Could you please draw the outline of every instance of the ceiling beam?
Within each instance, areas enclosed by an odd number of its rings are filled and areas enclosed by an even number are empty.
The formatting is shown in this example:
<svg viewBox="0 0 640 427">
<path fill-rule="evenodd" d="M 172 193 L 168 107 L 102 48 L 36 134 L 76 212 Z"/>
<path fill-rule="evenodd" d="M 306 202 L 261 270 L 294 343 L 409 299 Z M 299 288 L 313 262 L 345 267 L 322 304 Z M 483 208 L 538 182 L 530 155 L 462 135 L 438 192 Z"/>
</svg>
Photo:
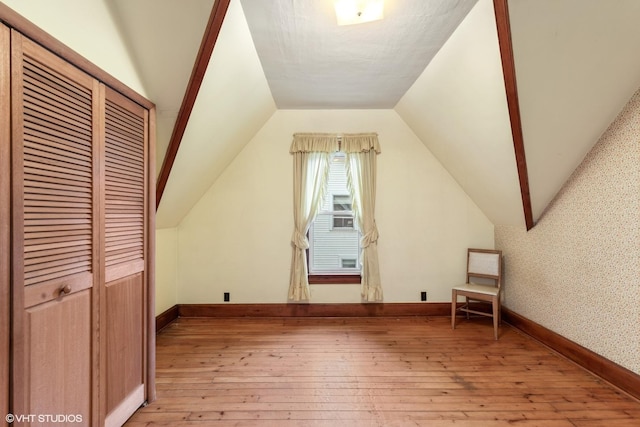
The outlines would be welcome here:
<svg viewBox="0 0 640 427">
<path fill-rule="evenodd" d="M 493 0 L 501 58 L 509 113 L 517 168 L 518 173 L 523 206 L 526 227 L 528 231 L 534 226 L 527 168 L 524 145 L 517 87 L 515 67 L 508 6 L 508 0 Z"/>
<path fill-rule="evenodd" d="M 211 12 L 186 90 L 173 130 L 160 172 L 157 183 L 156 194 L 156 210 L 159 205 L 172 168 L 191 113 L 205 74 L 228 8 L 231 0 L 215 0 Z"/>
</svg>

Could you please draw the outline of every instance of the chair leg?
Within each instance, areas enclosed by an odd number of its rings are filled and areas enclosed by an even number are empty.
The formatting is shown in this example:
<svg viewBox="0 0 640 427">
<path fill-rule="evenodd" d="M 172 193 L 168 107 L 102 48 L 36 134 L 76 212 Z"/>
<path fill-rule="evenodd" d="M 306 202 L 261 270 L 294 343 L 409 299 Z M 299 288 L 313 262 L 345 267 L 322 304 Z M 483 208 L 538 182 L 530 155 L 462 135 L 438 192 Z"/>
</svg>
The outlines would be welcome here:
<svg viewBox="0 0 640 427">
<path fill-rule="evenodd" d="M 457 292 L 456 290 L 452 290 L 452 295 L 451 316 L 451 321 L 452 329 L 455 329 L 456 321 L 456 314 L 457 296 Z"/>
<path fill-rule="evenodd" d="M 493 325 L 494 327 L 494 336 L 495 340 L 498 340 L 498 330 L 500 318 L 499 309 L 499 302 L 494 299 L 492 302 Z"/>
<path fill-rule="evenodd" d="M 466 304 L 466 308 L 469 309 L 470 309 L 469 302 L 469 298 L 467 297 L 465 297 Z M 468 321 L 470 318 L 470 314 L 468 310 L 466 313 L 466 317 Z"/>
</svg>

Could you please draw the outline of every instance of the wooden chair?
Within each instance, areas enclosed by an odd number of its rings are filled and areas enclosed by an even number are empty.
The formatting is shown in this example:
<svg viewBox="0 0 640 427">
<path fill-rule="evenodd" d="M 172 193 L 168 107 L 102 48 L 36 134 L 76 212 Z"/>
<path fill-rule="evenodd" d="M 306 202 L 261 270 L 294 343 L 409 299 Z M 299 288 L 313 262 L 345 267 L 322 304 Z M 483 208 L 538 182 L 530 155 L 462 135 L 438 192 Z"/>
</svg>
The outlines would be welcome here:
<svg viewBox="0 0 640 427">
<path fill-rule="evenodd" d="M 457 312 L 465 312 L 468 319 L 470 313 L 493 318 L 494 338 L 498 340 L 498 328 L 500 323 L 502 271 L 502 254 L 501 250 L 468 249 L 466 284 L 452 288 L 452 299 L 451 314 L 452 329 L 455 329 Z M 471 303 L 476 305 L 491 303 L 491 308 L 490 312 L 472 308 Z M 458 308 L 458 296 L 465 296 L 465 303 Z M 494 282 L 492 283 L 475 283 L 470 280 L 472 277 L 481 279 L 485 282 Z"/>
</svg>

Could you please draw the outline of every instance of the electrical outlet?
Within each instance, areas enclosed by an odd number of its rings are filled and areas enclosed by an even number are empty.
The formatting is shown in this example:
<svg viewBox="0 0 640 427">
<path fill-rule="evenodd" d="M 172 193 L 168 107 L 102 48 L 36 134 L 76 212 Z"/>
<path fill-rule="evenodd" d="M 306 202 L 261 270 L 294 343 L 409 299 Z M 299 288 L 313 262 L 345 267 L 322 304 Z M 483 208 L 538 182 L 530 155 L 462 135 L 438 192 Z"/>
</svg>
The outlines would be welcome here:
<svg viewBox="0 0 640 427">
<path fill-rule="evenodd" d="M 230 300 L 230 293 L 228 292 L 224 292 L 223 296 L 224 300 L 224 302 L 229 302 Z"/>
<path fill-rule="evenodd" d="M 421 301 L 427 301 L 427 293 L 426 291 L 422 291 L 421 294 Z"/>
</svg>

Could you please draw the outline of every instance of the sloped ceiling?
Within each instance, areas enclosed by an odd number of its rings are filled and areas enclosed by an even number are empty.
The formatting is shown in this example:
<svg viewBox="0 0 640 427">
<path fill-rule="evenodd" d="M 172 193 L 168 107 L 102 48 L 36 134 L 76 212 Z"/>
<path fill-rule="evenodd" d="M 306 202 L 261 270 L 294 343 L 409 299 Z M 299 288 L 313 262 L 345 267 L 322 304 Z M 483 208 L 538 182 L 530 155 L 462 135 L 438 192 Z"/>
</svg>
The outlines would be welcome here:
<svg viewBox="0 0 640 427">
<path fill-rule="evenodd" d="M 397 112 L 472 198 L 494 224 L 524 225 L 524 219 L 506 99 L 493 5 L 490 0 L 480 0 L 414 84 L 395 107 Z"/>
<path fill-rule="evenodd" d="M 146 95 L 156 104 L 157 124 L 157 146 L 156 165 L 159 173 L 178 112 L 214 0 L 134 0 L 106 0 L 107 5 L 112 13 L 130 52 L 135 66 L 144 83 Z"/>
<path fill-rule="evenodd" d="M 509 2 L 514 53 L 524 141 L 527 160 L 534 218 L 538 219 L 561 187 L 598 139 L 640 86 L 640 0 L 519 0 Z"/>
<path fill-rule="evenodd" d="M 276 108 L 263 73 L 239 1 L 232 1 L 229 7 L 191 115 L 157 213 L 156 223 L 158 228 L 176 226 L 251 138 L 274 112 Z"/>
<path fill-rule="evenodd" d="M 125 38 L 118 29 L 117 23 L 105 1 L 101 0 L 84 1 L 74 0 L 2 0 L 1 2 L 43 30 L 116 78 L 143 96 L 148 96 L 141 78 L 134 66 L 131 53 L 127 48 Z"/>
<path fill-rule="evenodd" d="M 239 1 L 233 0 L 229 7 L 187 126 L 157 213 L 156 224 L 158 228 L 176 227 L 180 221 L 276 109 L 265 78 Z M 147 86 L 149 97 L 156 102 L 158 115 L 157 173 L 161 166 L 203 35 L 214 0 L 106 0 L 110 5 L 129 44 L 137 59 L 136 65 Z"/>
<path fill-rule="evenodd" d="M 394 97 L 401 97 L 395 109 L 486 214 L 493 223 L 524 226 L 524 216 L 506 100 L 492 0 L 449 2 L 428 12 L 424 7 L 431 2 L 389 1 L 384 21 L 393 22 L 394 13 L 419 16 L 421 20 L 436 17 L 443 23 L 434 47 L 420 38 L 410 39 L 401 31 L 401 39 L 389 38 L 384 42 L 361 43 L 375 38 L 357 34 L 355 26 L 340 34 L 343 44 L 358 46 L 360 50 L 340 49 L 329 44 L 338 30 L 322 31 L 323 25 L 329 25 L 327 5 L 317 6 L 317 2 L 287 2 L 279 4 L 254 0 L 241 0 L 269 87 L 278 107 L 313 108 L 363 107 L 362 101 L 370 108 L 393 104 Z M 639 26 L 633 26 L 634 17 L 638 17 L 638 1 L 626 0 L 611 8 L 606 0 L 546 0 L 509 1 L 516 71 L 535 222 L 572 172 L 640 84 L 639 56 L 632 54 L 633 47 L 638 45 Z M 378 55 L 365 52 L 392 49 L 411 44 L 426 67 L 403 95 L 403 87 L 415 77 L 367 62 Z M 326 80 L 312 73 L 317 52 L 335 55 L 346 52 L 357 59 L 351 69 L 341 56 L 327 61 L 330 66 L 321 70 L 329 76 Z M 373 83 L 373 93 L 395 81 L 403 82 L 377 100 L 358 95 L 354 74 L 358 83 Z M 374 72 L 369 78 L 358 72 L 362 57 Z M 597 53 L 590 61 L 602 64 L 612 61 L 611 67 L 591 67 L 588 52 Z M 539 96 L 550 85 L 554 88 L 546 100 Z M 349 70 L 346 76 L 332 73 L 331 69 Z M 173 176 L 169 184 L 184 189 L 184 185 L 177 185 Z M 349 105 L 342 94 L 357 101 Z M 561 108 L 548 108 L 557 100 Z M 456 25 L 472 6 L 471 10 L 461 23 Z M 313 24 L 314 10 L 319 21 Z M 376 22 L 363 25 L 375 28 Z"/>
<path fill-rule="evenodd" d="M 640 2 L 633 0 L 509 0 L 509 6 L 519 101 L 534 215 L 536 221 L 580 161 L 640 85 L 640 24 Z M 447 40 L 431 59 L 420 58 L 426 66 L 404 95 L 397 86 L 393 96 L 402 96 L 394 108 L 474 200 L 494 224 L 523 224 L 523 214 L 513 156 L 495 32 L 495 20 L 491 21 L 492 0 L 479 0 L 451 35 L 464 10 L 475 1 L 453 0 L 442 3 L 454 13 L 437 43 Z M 158 168 L 190 73 L 213 0 L 14 0 L 4 0 L 12 8 L 155 102 L 158 107 Z M 251 10 L 248 25 L 240 0 L 232 0 L 158 211 L 158 228 L 175 226 L 276 109 L 272 91 L 285 106 L 286 89 L 256 52 L 257 39 Z M 386 19 L 393 21 L 395 12 L 409 16 L 423 13 L 422 9 L 401 10 L 401 6 L 429 3 L 416 0 L 387 0 Z M 306 10 L 316 0 L 276 1 L 241 0 L 249 7 L 293 5 L 294 10 Z M 323 33 L 304 33 L 315 25 L 290 25 L 287 38 L 322 43 Z M 406 85 L 412 78 L 382 69 L 385 85 L 401 81 Z M 336 85 L 325 86 L 313 78 L 316 94 Z M 69 26 L 71 15 L 88 25 Z M 422 55 L 427 41 L 413 47 Z M 401 46 L 409 40 L 408 36 L 397 42 Z M 379 49 L 380 41 L 370 47 Z M 123 43 L 129 52 L 119 49 Z M 304 97 L 297 100 L 304 107 Z M 328 103 L 322 108 L 336 108 Z"/>
</svg>

